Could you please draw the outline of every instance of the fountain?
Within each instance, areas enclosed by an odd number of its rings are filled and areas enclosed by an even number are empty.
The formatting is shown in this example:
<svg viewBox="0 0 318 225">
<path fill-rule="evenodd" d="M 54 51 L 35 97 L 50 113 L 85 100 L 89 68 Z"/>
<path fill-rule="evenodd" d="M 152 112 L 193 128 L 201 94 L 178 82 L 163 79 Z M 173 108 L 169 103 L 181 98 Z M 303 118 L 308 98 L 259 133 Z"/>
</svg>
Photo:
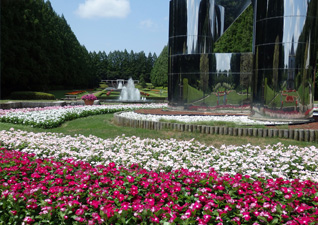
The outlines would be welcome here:
<svg viewBox="0 0 318 225">
<path fill-rule="evenodd" d="M 140 101 L 140 92 L 138 88 L 135 88 L 134 81 L 133 82 L 132 78 L 129 78 L 127 85 L 122 87 L 121 93 L 119 99 L 121 101 Z"/>
<path fill-rule="evenodd" d="M 121 90 L 123 87 L 123 85 L 121 81 L 120 81 L 118 85 L 118 87 L 116 88 Z"/>
</svg>

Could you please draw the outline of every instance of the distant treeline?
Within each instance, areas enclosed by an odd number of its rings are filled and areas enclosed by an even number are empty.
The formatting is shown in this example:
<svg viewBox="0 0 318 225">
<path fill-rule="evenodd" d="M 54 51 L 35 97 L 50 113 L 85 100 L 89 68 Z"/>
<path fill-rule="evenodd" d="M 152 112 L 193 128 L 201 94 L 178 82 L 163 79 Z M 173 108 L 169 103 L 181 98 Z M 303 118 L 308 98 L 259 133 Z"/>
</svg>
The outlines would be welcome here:
<svg viewBox="0 0 318 225">
<path fill-rule="evenodd" d="M 52 7 L 50 1 L 38 0 L 1 0 L 1 81 L 0 85 L 1 99 L 7 96 L 13 91 L 46 91 L 56 89 L 64 89 L 89 88 L 96 87 L 101 79 L 126 79 L 130 77 L 137 79 L 144 79 L 146 83 L 150 81 L 150 75 L 153 65 L 157 58 L 156 54 L 150 54 L 147 57 L 144 52 L 137 53 L 124 51 L 120 51 L 110 52 L 107 56 L 105 52 L 91 53 L 84 46 L 80 44 L 63 15 L 59 17 Z"/>
<path fill-rule="evenodd" d="M 143 80 L 146 82 L 151 82 L 150 76 L 153 66 L 157 59 L 156 53 L 149 53 L 147 57 L 144 52 L 134 53 L 132 50 L 129 54 L 126 49 L 123 51 L 118 51 L 110 52 L 108 55 L 104 52 L 94 52 L 89 54 L 92 61 L 92 66 L 95 68 L 94 73 L 94 77 L 98 78 L 99 80 L 104 79 L 128 79 L 131 77 L 137 80 Z"/>
</svg>

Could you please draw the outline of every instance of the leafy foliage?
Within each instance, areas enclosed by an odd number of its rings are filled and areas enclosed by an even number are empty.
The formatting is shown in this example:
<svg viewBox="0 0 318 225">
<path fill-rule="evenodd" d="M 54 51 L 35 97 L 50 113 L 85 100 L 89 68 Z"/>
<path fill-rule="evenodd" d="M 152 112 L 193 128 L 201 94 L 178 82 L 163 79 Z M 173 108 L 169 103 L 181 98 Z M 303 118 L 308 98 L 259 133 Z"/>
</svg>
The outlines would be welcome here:
<svg viewBox="0 0 318 225">
<path fill-rule="evenodd" d="M 55 100 L 55 96 L 52 94 L 40 92 L 34 92 L 28 91 L 26 92 L 12 92 L 10 95 L 10 99 L 24 100 L 32 100 L 30 99 L 39 100 Z"/>
<path fill-rule="evenodd" d="M 162 51 L 154 65 L 153 69 L 151 72 L 151 83 L 155 86 L 167 86 L 168 82 L 168 46 L 165 46 Z"/>
<path fill-rule="evenodd" d="M 317 183 L 307 180 L 302 182 L 297 179 L 293 180 L 256 178 L 239 173 L 232 175 L 226 174 L 222 176 L 212 168 L 208 172 L 192 171 L 184 168 L 167 172 L 158 172 L 145 169 L 138 164 L 124 165 L 117 165 L 113 162 L 103 165 L 94 166 L 84 161 L 75 160 L 71 158 L 60 160 L 44 157 L 39 159 L 35 154 L 9 150 L 1 148 L 0 153 L 1 196 L 0 201 L 0 219 L 7 224 L 41 224 L 45 223 L 58 224 L 179 224 L 213 224 L 248 224 L 317 224 Z"/>
<path fill-rule="evenodd" d="M 156 54 L 149 53 L 147 57 L 143 51 L 136 53 L 132 51 L 129 54 L 126 49 L 123 51 L 117 51 L 111 52 L 107 55 L 104 51 L 95 52 L 91 52 L 90 56 L 92 60 L 92 64 L 95 78 L 98 80 L 109 79 L 107 80 L 122 79 L 130 79 L 128 78 L 143 80 L 146 82 L 150 82 L 150 73 L 157 58 Z"/>
<path fill-rule="evenodd" d="M 70 88 L 77 88 L 93 86 L 94 80 L 92 76 L 89 55 L 85 47 L 81 46 L 64 17 L 56 14 L 49 1 L 39 0 L 32 0 L 28 1 L 20 0 L 3 0 L 1 3 L 1 55 L 2 95 L 5 96 L 14 91 L 46 91 L 50 89 L 67 87 Z"/>
<path fill-rule="evenodd" d="M 143 51 L 138 53 L 123 51 L 118 51 L 110 52 L 108 55 L 104 52 L 95 52 L 89 53 L 85 47 L 80 44 L 64 17 L 56 14 L 49 1 L 39 0 L 29 0 L 31 1 L 17 0 L 13 1 L 7 0 L 3 0 L 1 3 L 2 14 L 1 12 L 1 66 L 2 84 L 1 96 L 7 96 L 14 91 L 45 91 L 59 89 L 91 88 L 98 85 L 98 82 L 102 79 L 127 79 L 131 77 L 134 79 L 140 79 L 142 74 L 145 82 L 150 82 L 150 73 L 157 58 L 156 54 L 149 53 L 147 57 Z"/>
<path fill-rule="evenodd" d="M 215 44 L 214 52 L 220 53 L 241 52 L 252 52 L 253 29 L 253 7 L 249 6 L 242 14 L 233 25 L 229 27 L 226 31 Z"/>
</svg>

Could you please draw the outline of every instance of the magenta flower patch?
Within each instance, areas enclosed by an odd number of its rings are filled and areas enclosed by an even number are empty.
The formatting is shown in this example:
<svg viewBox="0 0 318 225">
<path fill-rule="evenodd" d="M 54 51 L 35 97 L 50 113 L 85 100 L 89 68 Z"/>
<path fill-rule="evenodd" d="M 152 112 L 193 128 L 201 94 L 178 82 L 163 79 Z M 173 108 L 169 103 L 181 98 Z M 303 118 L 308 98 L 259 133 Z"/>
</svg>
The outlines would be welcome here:
<svg viewBox="0 0 318 225">
<path fill-rule="evenodd" d="M 1 221 L 7 224 L 33 224 L 48 221 L 56 223 L 103 224 L 125 223 L 130 224 L 161 224 L 165 223 L 178 224 L 186 223 L 193 224 L 318 224 L 318 183 L 307 180 L 303 181 L 298 180 L 270 179 L 259 178 L 255 180 L 240 174 L 234 176 L 226 175 L 220 175 L 212 168 L 206 173 L 181 169 L 169 172 L 156 172 L 143 169 L 137 165 L 133 165 L 128 168 L 116 166 L 113 162 L 106 166 L 101 165 L 95 166 L 85 162 L 69 159 L 58 161 L 52 158 L 40 159 L 31 154 L 0 149 L 0 215 Z"/>
</svg>

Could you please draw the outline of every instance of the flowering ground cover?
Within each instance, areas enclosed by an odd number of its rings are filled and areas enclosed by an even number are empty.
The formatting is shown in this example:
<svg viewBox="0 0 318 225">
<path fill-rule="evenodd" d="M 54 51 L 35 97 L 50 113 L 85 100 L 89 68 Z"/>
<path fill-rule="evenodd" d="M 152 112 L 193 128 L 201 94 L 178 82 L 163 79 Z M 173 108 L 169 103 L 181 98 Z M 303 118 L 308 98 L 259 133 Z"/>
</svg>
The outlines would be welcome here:
<svg viewBox="0 0 318 225">
<path fill-rule="evenodd" d="M 81 160 L 96 165 L 104 165 L 114 162 L 119 165 L 125 166 L 137 163 L 143 168 L 148 170 L 169 172 L 173 169 L 179 169 L 183 168 L 192 171 L 199 170 L 207 173 L 212 166 L 218 173 L 223 174 L 227 173 L 231 175 L 238 173 L 254 177 L 261 176 L 268 178 L 299 179 L 303 181 L 308 179 L 318 183 L 318 150 L 315 146 L 301 148 L 296 146 L 285 146 L 279 143 L 273 146 L 269 145 L 265 147 L 253 146 L 249 144 L 241 146 L 221 146 L 219 149 L 212 146 L 206 146 L 193 140 L 187 141 L 177 141 L 174 139 L 167 140 L 157 139 L 141 139 L 138 137 L 129 137 L 121 136 L 114 139 L 102 139 L 91 135 L 88 137 L 82 135 L 78 135 L 74 137 L 67 135 L 52 133 L 35 133 L 16 130 L 13 129 L 8 131 L 0 131 L 0 146 L 9 149 L 13 149 L 36 155 L 41 158 L 52 157 L 56 159 L 65 159 L 71 157 L 77 160 Z"/>
<path fill-rule="evenodd" d="M 64 94 L 69 95 L 77 95 L 85 92 L 87 91 L 81 90 L 79 91 L 74 91 L 66 93 Z"/>
<path fill-rule="evenodd" d="M 1 148 L 0 156 L 0 221 L 9 224 L 25 224 L 42 223 L 65 224 L 207 224 L 318 224 L 318 184 L 307 180 L 302 182 L 298 180 L 288 181 L 280 178 L 276 179 L 269 179 L 259 178 L 255 180 L 241 174 L 220 176 L 212 167 L 208 172 L 190 171 L 186 169 L 174 170 L 170 172 L 157 172 L 146 170 L 133 163 L 130 167 L 121 167 L 112 162 L 107 165 L 92 166 L 91 164 L 72 159 L 58 160 L 51 158 L 40 159 L 35 155 Z"/>
<path fill-rule="evenodd" d="M 289 123 L 283 122 L 275 122 L 267 121 L 255 120 L 251 119 L 247 116 L 227 116 L 229 115 L 221 116 L 210 116 L 203 115 L 205 116 L 179 115 L 158 115 L 144 114 L 140 114 L 132 111 L 128 111 L 126 112 L 122 112 L 120 115 L 123 117 L 138 120 L 144 120 L 158 122 L 163 120 L 165 121 L 169 121 L 185 123 L 192 123 L 217 121 L 220 122 L 220 121 L 225 122 L 230 122 L 234 123 L 238 125 L 278 125 L 287 124 Z"/>
<path fill-rule="evenodd" d="M 315 146 L 309 147 L 285 146 L 280 143 L 263 147 L 250 145 L 213 147 L 204 145 L 194 140 L 188 141 L 167 140 L 120 136 L 114 139 L 102 139 L 92 135 L 88 136 L 79 135 L 71 136 L 51 132 L 35 133 L 12 129 L 8 131 L 0 130 L 0 224 L 165 224 L 251 224 L 255 225 L 268 224 L 318 224 L 318 150 Z M 71 115 L 75 110 L 74 118 L 102 113 L 113 112 L 111 107 L 99 111 L 98 106 L 82 107 L 69 107 Z M 26 109 L 7 111 L 0 111 L 0 119 L 16 113 L 20 115 L 30 113 L 37 113 L 56 110 L 56 106 L 49 109 Z M 126 109 L 114 107 L 118 111 Z"/>
<path fill-rule="evenodd" d="M 87 106 L 76 106 L 54 107 L 34 108 L 12 109 L 8 110 L 4 110 L 0 109 L 0 122 L 19 124 L 30 125 L 33 127 L 48 128 L 58 127 L 59 126 L 66 121 L 71 120 L 82 117 L 101 114 L 112 113 L 120 111 L 129 110 L 133 110 L 143 108 L 157 108 L 166 107 L 167 104 L 127 104 L 125 105 L 109 105 Z"/>
</svg>

